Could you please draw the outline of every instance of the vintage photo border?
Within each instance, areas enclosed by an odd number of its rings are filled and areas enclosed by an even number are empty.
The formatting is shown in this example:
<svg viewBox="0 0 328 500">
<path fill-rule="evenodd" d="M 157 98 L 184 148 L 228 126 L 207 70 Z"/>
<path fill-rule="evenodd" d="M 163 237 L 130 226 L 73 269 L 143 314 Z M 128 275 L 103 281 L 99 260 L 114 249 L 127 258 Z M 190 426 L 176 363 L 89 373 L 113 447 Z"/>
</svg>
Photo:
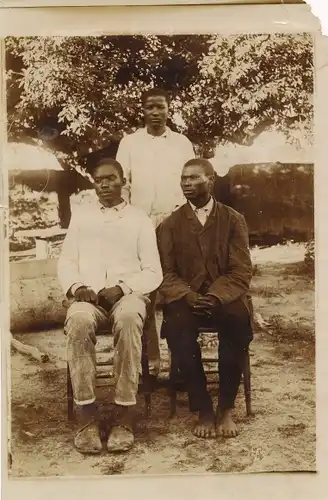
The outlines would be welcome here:
<svg viewBox="0 0 328 500">
<path fill-rule="evenodd" d="M 16 480 L 7 478 L 7 439 L 10 435 L 8 412 L 9 379 L 7 370 L 10 362 L 9 329 L 8 275 L 9 269 L 8 239 L 6 239 L 8 178 L 5 166 L 2 161 L 3 151 L 2 145 L 6 137 L 4 63 L 4 43 L 1 39 L 2 78 L 1 83 L 1 138 L 0 153 L 1 169 L 0 206 L 1 210 L 0 237 L 2 247 L 1 258 L 1 275 L 2 391 L 2 471 L 4 497 L 29 496 L 36 500 L 43 498 L 58 498 L 60 490 L 64 497 L 84 499 L 92 495 L 114 495 L 120 498 L 130 498 L 133 493 L 144 497 L 169 498 L 227 498 L 241 495 L 245 498 L 277 498 L 277 492 L 281 498 L 326 498 L 325 475 L 328 454 L 326 431 L 327 390 L 328 366 L 325 357 L 328 347 L 325 319 L 325 288 L 328 275 L 328 260 L 325 256 L 328 236 L 324 228 L 328 213 L 326 189 L 328 178 L 326 171 L 326 132 L 328 128 L 328 101 L 325 96 L 328 85 L 328 40 L 320 35 L 319 21 L 312 15 L 308 6 L 304 5 L 270 5 L 264 6 L 257 5 L 219 6 L 211 5 L 185 6 L 180 3 L 179 7 L 84 7 L 65 8 L 51 7 L 30 9 L 26 8 L 0 9 L 0 24 L 1 36 L 56 35 L 80 35 L 121 34 L 146 32 L 187 33 L 206 32 L 238 33 L 247 31 L 256 32 L 291 32 L 310 31 L 315 34 L 315 73 L 316 79 L 315 114 L 316 161 L 315 169 L 316 249 L 316 314 L 317 356 L 316 360 L 317 384 L 317 469 L 320 473 L 242 474 L 229 474 L 173 477 L 167 476 L 145 478 L 130 476 L 119 477 L 65 478 Z M 106 19 L 109 13 L 115 30 L 111 30 Z"/>
<path fill-rule="evenodd" d="M 207 0 L 202 2 L 198 0 L 133 0 L 128 1 L 126 0 L 3 0 L 1 4 L 2 7 L 8 7 L 12 8 L 17 7 L 22 7 L 26 8 L 35 7 L 49 7 L 53 6 L 57 7 L 64 6 L 72 6 L 76 7 L 81 6 L 89 6 L 93 7 L 110 5 L 114 6 L 118 6 L 122 5 L 129 6 L 173 5 L 195 5 L 199 4 L 214 5 L 243 5 L 262 4 L 260 5 L 283 4 L 287 5 L 296 4 L 305 4 L 307 0 Z"/>
</svg>

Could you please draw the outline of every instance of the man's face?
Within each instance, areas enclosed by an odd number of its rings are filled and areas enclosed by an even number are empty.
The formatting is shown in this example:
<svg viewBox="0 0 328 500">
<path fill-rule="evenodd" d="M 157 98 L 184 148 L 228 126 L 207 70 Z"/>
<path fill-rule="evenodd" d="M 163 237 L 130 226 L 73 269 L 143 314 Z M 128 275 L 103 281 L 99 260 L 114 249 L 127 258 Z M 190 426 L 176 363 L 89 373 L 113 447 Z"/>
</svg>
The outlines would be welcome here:
<svg viewBox="0 0 328 500">
<path fill-rule="evenodd" d="M 145 121 L 146 125 L 152 126 L 154 128 L 159 128 L 166 124 L 167 119 L 168 115 L 168 104 L 164 96 L 151 96 L 146 99 L 143 108 Z"/>
<path fill-rule="evenodd" d="M 93 177 L 95 190 L 100 200 L 106 202 L 104 203 L 110 204 L 120 199 L 122 190 L 122 188 L 125 184 L 125 179 L 122 179 L 118 171 L 113 165 L 109 164 L 105 164 L 96 168 L 93 174 Z"/>
<path fill-rule="evenodd" d="M 211 189 L 213 182 L 213 177 L 206 175 L 202 166 L 198 165 L 191 165 L 183 168 L 181 179 L 181 186 L 183 193 L 187 200 L 193 202 L 193 200 L 210 195 Z"/>
</svg>

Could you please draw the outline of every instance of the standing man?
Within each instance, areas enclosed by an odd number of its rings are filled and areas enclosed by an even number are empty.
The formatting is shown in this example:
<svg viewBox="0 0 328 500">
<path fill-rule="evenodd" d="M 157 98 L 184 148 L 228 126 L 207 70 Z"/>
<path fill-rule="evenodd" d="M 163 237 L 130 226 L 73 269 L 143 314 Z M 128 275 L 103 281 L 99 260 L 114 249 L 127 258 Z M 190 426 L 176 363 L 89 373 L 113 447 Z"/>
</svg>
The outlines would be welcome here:
<svg viewBox="0 0 328 500">
<path fill-rule="evenodd" d="M 125 198 L 130 201 L 132 205 L 142 208 L 151 218 L 155 227 L 166 217 L 170 215 L 177 207 L 184 203 L 180 187 L 181 168 L 188 160 L 195 157 L 192 144 L 184 135 L 172 131 L 167 125 L 169 110 L 169 98 L 167 93 L 160 89 L 152 89 L 145 92 L 142 97 L 142 103 L 145 126 L 134 133 L 123 137 L 120 143 L 116 158 L 122 166 L 127 180 L 125 192 Z M 154 308 L 147 333 L 148 343 L 148 351 L 151 373 L 157 377 L 160 366 L 160 355 L 158 335 L 156 331 Z M 155 304 L 155 295 L 151 299 Z"/>
<path fill-rule="evenodd" d="M 170 350 L 176 361 L 188 390 L 190 410 L 199 413 L 199 419 L 194 431 L 196 436 L 206 438 L 215 436 L 217 432 L 223 436 L 232 437 L 237 435 L 237 428 L 231 416 L 240 383 L 243 363 L 253 336 L 251 324 L 251 303 L 249 292 L 252 268 L 248 243 L 248 230 L 243 216 L 231 208 L 216 201 L 210 195 L 214 179 L 214 170 L 210 162 L 204 159 L 194 159 L 187 162 L 182 170 L 181 185 L 187 203 L 177 210 L 158 227 L 158 243 L 164 277 L 162 284 L 159 289 L 165 300 L 161 337 L 166 338 Z M 220 334 L 219 351 L 219 396 L 218 411 L 216 420 L 211 398 L 207 390 L 205 372 L 202 364 L 200 347 L 197 341 L 199 327 L 214 326 Z"/>
<path fill-rule="evenodd" d="M 114 401 L 117 409 L 118 419 L 111 431 L 107 444 L 108 451 L 126 451 L 132 447 L 134 440 L 133 425 L 141 359 L 143 329 L 150 301 L 149 294 L 157 289 L 163 278 L 154 229 L 150 218 L 141 210 L 124 201 L 121 194 L 125 181 L 121 165 L 115 159 L 105 158 L 97 163 L 91 173 L 98 199 L 94 205 L 89 205 L 73 216 L 63 245 L 58 267 L 59 278 L 64 292 L 71 303 L 66 315 L 65 330 L 67 337 L 67 354 L 73 389 L 74 399 L 78 407 L 81 426 L 74 440 L 75 447 L 82 453 L 100 453 L 102 448 L 99 432 L 95 402 L 96 360 L 95 348 L 97 331 L 107 329 L 112 330 L 114 337 L 114 360 L 115 390 Z"/>
</svg>

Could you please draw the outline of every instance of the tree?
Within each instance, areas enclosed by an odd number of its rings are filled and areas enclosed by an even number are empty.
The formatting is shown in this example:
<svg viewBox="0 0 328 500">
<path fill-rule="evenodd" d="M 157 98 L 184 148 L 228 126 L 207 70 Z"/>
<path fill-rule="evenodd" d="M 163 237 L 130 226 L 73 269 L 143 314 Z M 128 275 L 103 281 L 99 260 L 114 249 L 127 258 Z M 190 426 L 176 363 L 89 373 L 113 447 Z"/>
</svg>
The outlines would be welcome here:
<svg viewBox="0 0 328 500">
<path fill-rule="evenodd" d="M 209 40 L 209 50 L 199 63 L 200 78 L 189 89 L 190 96 L 189 105 L 182 109 L 184 118 L 188 125 L 188 133 L 191 139 L 198 143 L 198 130 L 205 132 L 200 140 L 205 140 L 214 145 L 219 143 L 230 142 L 249 145 L 264 130 L 273 126 L 284 133 L 288 141 L 300 143 L 312 141 L 313 97 L 313 42 L 310 34 L 296 34 L 239 35 L 230 37 L 214 36 Z"/>
<path fill-rule="evenodd" d="M 15 140 L 40 139 L 53 149 L 71 159 L 103 147 L 121 138 L 123 133 L 133 130 L 141 124 L 140 96 L 143 90 L 154 85 L 163 87 L 172 93 L 172 124 L 191 138 L 201 154 L 209 154 L 214 145 L 230 141 L 247 144 L 264 129 L 274 125 L 291 140 L 303 135 L 311 135 L 313 74 L 312 67 L 312 40 L 310 35 L 273 34 L 269 35 L 244 35 L 225 37 L 217 35 L 82 37 L 31 37 L 6 39 L 9 138 Z"/>
</svg>

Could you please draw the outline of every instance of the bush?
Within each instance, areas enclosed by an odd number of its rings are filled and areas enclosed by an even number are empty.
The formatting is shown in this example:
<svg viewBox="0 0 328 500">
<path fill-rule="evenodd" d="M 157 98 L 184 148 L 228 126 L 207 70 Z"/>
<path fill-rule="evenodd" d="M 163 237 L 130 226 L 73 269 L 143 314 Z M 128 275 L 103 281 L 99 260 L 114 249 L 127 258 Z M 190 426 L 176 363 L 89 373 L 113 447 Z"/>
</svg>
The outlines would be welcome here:
<svg viewBox="0 0 328 500">
<path fill-rule="evenodd" d="M 315 268 L 315 241 L 313 237 L 312 239 L 307 242 L 305 246 L 306 246 L 306 250 L 304 259 L 304 263 L 305 267 L 309 274 L 314 274 Z"/>
</svg>

